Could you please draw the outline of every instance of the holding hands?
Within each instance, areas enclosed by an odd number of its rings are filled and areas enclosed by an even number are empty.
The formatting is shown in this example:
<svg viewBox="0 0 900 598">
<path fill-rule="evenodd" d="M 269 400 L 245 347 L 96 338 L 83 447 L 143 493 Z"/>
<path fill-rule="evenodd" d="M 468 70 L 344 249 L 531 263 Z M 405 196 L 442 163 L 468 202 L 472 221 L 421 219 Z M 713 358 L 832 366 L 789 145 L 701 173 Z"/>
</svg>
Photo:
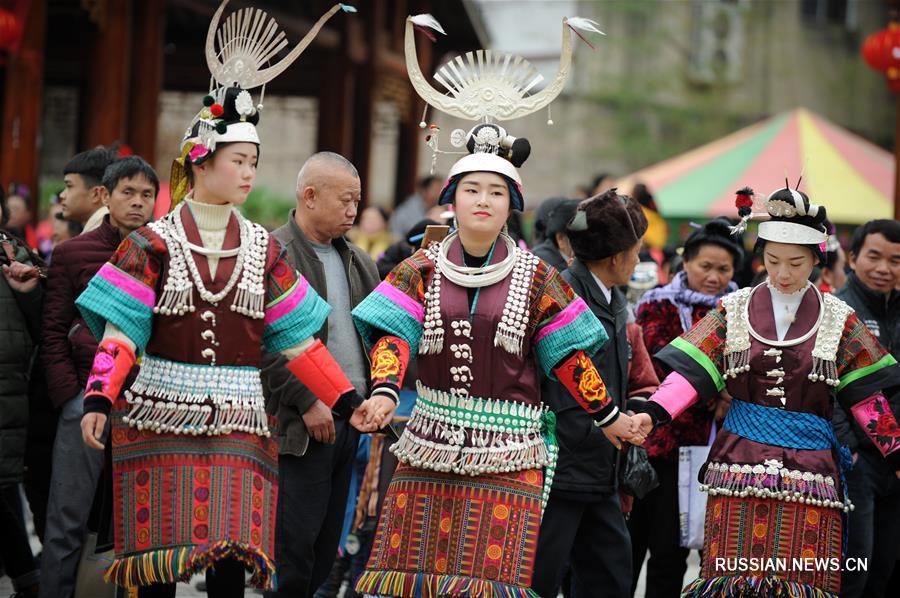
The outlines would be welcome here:
<svg viewBox="0 0 900 598">
<path fill-rule="evenodd" d="M 627 442 L 638 446 L 642 445 L 653 426 L 648 415 L 644 414 L 631 415 L 624 413 L 620 413 L 615 421 L 611 424 L 601 428 L 604 434 L 611 443 L 618 449 L 622 449 L 622 442 Z"/>
<path fill-rule="evenodd" d="M 365 433 L 374 432 L 381 429 L 391 423 L 395 411 L 397 406 L 393 398 L 388 395 L 380 393 L 375 393 L 353 412 L 350 422 L 358 431 Z"/>
<path fill-rule="evenodd" d="M 647 413 L 639 413 L 632 416 L 632 420 L 637 426 L 640 435 L 645 439 L 653 429 L 654 427 L 651 416 Z"/>
</svg>

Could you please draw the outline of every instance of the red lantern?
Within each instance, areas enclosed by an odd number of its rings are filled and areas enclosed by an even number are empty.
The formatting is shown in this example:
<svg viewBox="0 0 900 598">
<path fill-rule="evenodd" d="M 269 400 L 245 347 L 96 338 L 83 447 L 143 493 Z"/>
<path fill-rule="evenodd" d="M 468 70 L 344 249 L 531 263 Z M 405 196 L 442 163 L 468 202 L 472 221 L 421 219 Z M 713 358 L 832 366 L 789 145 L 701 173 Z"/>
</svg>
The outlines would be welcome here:
<svg viewBox="0 0 900 598">
<path fill-rule="evenodd" d="M 0 51 L 8 51 L 17 43 L 21 34 L 21 27 L 15 14 L 5 9 L 0 8 Z"/>
<path fill-rule="evenodd" d="M 888 65 L 887 55 L 882 49 L 887 31 L 881 30 L 869 35 L 864 42 L 861 51 L 863 57 L 867 64 L 873 69 L 882 73 Z"/>
<path fill-rule="evenodd" d="M 862 47 L 861 52 L 864 59 L 869 66 L 875 70 L 885 74 L 889 88 L 896 93 L 900 92 L 900 23 L 891 22 L 887 28 L 876 32 L 867 37 Z"/>
</svg>

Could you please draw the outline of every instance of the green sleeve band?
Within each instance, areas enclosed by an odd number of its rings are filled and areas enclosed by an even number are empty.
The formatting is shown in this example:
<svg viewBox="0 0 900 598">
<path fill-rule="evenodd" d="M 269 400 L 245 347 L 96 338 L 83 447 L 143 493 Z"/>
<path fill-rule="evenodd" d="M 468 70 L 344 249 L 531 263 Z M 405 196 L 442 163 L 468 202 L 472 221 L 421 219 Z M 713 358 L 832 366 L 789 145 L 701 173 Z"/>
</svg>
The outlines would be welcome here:
<svg viewBox="0 0 900 598">
<path fill-rule="evenodd" d="M 676 337 L 669 345 L 683 352 L 696 362 L 705 370 L 716 387 L 717 391 L 722 391 L 725 387 L 725 382 L 721 374 L 716 366 L 708 356 L 697 347 L 680 337 Z"/>
<path fill-rule="evenodd" d="M 886 354 L 877 362 L 871 365 L 856 369 L 841 377 L 839 384 L 836 389 L 837 392 L 842 391 L 846 386 L 855 381 L 870 375 L 886 367 L 888 367 L 897 363 L 894 357 L 890 354 Z"/>
</svg>

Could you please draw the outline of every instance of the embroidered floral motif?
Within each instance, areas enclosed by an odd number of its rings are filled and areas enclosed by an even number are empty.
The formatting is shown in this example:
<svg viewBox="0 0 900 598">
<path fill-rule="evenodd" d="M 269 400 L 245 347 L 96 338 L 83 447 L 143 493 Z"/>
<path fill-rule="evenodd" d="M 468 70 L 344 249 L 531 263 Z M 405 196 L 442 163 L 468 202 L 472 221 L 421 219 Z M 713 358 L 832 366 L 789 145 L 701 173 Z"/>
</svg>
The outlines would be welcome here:
<svg viewBox="0 0 900 598">
<path fill-rule="evenodd" d="M 842 336 L 836 355 L 836 363 L 839 374 L 843 376 L 852 371 L 877 363 L 886 353 L 885 349 L 881 346 L 863 322 L 853 313 L 848 316 L 844 324 Z"/>
<path fill-rule="evenodd" d="M 85 393 L 86 397 L 95 396 L 103 396 L 111 402 L 115 401 L 135 360 L 135 355 L 129 346 L 116 339 L 111 339 L 103 342 L 98 347 L 87 383 Z"/>
<path fill-rule="evenodd" d="M 578 352 L 575 369 L 573 373 L 580 396 L 592 411 L 600 410 L 608 400 L 608 397 L 605 386 L 599 374 L 591 361 L 584 352 Z"/>
<path fill-rule="evenodd" d="M 372 361 L 371 374 L 373 384 L 388 383 L 400 386 L 402 382 L 405 364 L 403 360 L 404 352 L 401 343 L 405 345 L 398 337 L 387 336 L 381 338 L 372 349 L 371 356 Z M 408 361 L 409 348 L 406 348 L 405 354 Z"/>
<path fill-rule="evenodd" d="M 87 383 L 87 387 L 88 391 L 100 394 L 105 394 L 110 382 L 110 375 L 113 371 L 115 364 L 115 359 L 119 352 L 118 346 L 110 344 L 104 344 L 99 346 L 94 360 L 90 376 Z"/>
<path fill-rule="evenodd" d="M 167 249 L 164 241 L 148 228 L 141 228 L 124 239 L 118 247 L 110 262 L 114 266 L 126 274 L 134 278 L 151 288 L 155 288 L 161 269 L 161 263 L 160 256 L 166 253 Z"/>
<path fill-rule="evenodd" d="M 900 449 L 900 428 L 884 397 L 880 394 L 876 394 L 852 407 L 854 417 L 882 454 L 887 455 Z"/>
</svg>

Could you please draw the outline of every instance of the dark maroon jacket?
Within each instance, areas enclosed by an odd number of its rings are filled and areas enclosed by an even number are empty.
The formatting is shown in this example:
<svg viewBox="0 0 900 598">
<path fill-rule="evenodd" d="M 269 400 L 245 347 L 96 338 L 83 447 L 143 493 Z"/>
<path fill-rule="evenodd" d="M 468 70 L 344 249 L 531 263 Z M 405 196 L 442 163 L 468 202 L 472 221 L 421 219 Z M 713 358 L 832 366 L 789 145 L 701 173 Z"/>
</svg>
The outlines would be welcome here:
<svg viewBox="0 0 900 598">
<path fill-rule="evenodd" d="M 75 301 L 101 266 L 111 258 L 121 240 L 119 231 L 109 223 L 109 215 L 98 228 L 60 244 L 52 253 L 45 295 L 43 323 L 42 358 L 46 371 L 50 399 L 56 407 L 60 407 L 84 389 L 92 366 L 97 343 L 75 305 Z"/>
</svg>

